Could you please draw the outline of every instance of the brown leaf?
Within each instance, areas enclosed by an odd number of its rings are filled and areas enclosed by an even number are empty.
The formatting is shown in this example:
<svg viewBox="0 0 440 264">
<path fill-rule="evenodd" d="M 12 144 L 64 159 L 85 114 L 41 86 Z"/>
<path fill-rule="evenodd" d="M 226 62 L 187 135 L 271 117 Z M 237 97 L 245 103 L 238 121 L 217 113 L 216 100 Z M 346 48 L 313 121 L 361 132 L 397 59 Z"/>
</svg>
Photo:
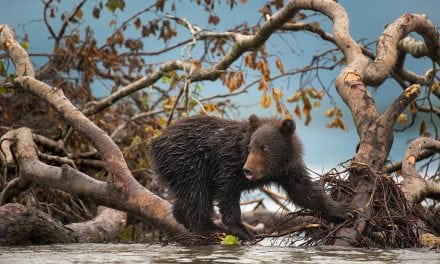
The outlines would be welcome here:
<svg viewBox="0 0 440 264">
<path fill-rule="evenodd" d="M 299 106 L 298 104 L 295 108 L 294 112 L 298 117 L 300 120 L 302 118 L 301 111 L 299 107 Z"/>
<path fill-rule="evenodd" d="M 138 29 L 141 27 L 141 22 L 140 18 L 137 18 L 134 23 L 134 24 L 137 30 Z"/>
<path fill-rule="evenodd" d="M 95 17 L 97 19 L 101 18 L 100 17 L 100 11 L 101 11 L 98 7 L 94 7 L 93 11 L 92 12 L 93 17 Z"/>
<path fill-rule="evenodd" d="M 302 100 L 304 105 L 303 108 L 303 112 L 306 116 L 307 115 L 311 112 L 312 106 L 308 97 L 304 96 L 302 96 Z"/>
<path fill-rule="evenodd" d="M 284 66 L 283 65 L 281 59 L 278 58 L 275 62 L 276 66 L 279 70 L 281 74 L 284 74 L 285 72 Z"/>
<path fill-rule="evenodd" d="M 270 80 L 270 70 L 268 65 L 265 60 L 260 60 L 257 65 L 257 69 L 259 69 L 262 74 L 265 78 L 266 80 Z"/>
<path fill-rule="evenodd" d="M 411 102 L 410 105 L 410 109 L 413 114 L 417 114 L 418 110 L 415 103 L 413 102 Z"/>
<path fill-rule="evenodd" d="M 158 10 L 163 11 L 164 9 L 165 0 L 156 0 L 155 6 L 157 11 Z"/>
<path fill-rule="evenodd" d="M 109 27 L 111 27 L 115 25 L 116 24 L 116 20 L 112 19 L 114 20 L 110 20 L 109 25 Z"/>
<path fill-rule="evenodd" d="M 261 78 L 259 82 L 258 90 L 264 90 L 266 91 L 268 87 L 266 80 L 263 78 Z"/>
<path fill-rule="evenodd" d="M 217 25 L 219 23 L 220 19 L 219 17 L 214 15 L 210 15 L 208 19 L 208 23 L 210 24 Z"/>
<path fill-rule="evenodd" d="M 254 57 L 252 52 L 248 52 L 245 56 L 245 65 L 251 68 L 252 69 L 256 69 L 256 66 L 255 57 Z"/>
<path fill-rule="evenodd" d="M 310 111 L 306 113 L 306 117 L 305 124 L 306 126 L 309 125 L 312 119 Z"/>
<path fill-rule="evenodd" d="M 272 95 L 275 102 L 275 106 L 277 111 L 277 113 L 282 113 L 282 102 L 280 100 L 282 96 L 282 93 L 280 89 L 274 88 L 272 90 Z"/>
</svg>

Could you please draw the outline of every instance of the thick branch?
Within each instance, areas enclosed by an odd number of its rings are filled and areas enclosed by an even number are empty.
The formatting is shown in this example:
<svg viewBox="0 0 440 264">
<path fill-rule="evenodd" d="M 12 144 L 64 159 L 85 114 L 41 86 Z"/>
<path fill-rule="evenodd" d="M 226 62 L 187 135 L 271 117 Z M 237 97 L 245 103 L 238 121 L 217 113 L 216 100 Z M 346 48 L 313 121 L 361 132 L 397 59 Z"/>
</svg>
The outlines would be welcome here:
<svg viewBox="0 0 440 264">
<path fill-rule="evenodd" d="M 415 39 L 411 37 L 404 37 L 399 43 L 398 47 L 399 51 L 406 53 L 408 53 L 412 56 L 416 58 L 420 58 L 425 56 L 429 56 L 431 55 L 429 50 L 425 42 L 423 41 L 418 41 Z M 440 63 L 440 49 L 438 49 L 436 54 L 435 54 L 433 58 L 439 65 Z M 437 36 L 440 38 L 440 35 Z"/>
<path fill-rule="evenodd" d="M 162 199 L 149 191 L 139 184 L 132 176 L 125 162 L 123 155 L 117 146 L 108 135 L 82 114 L 79 110 L 74 107 L 59 88 L 53 88 L 39 81 L 29 77 L 17 77 L 14 81 L 16 84 L 44 99 L 57 109 L 66 121 L 79 132 L 84 134 L 88 138 L 103 157 L 109 172 L 108 185 L 102 183 L 100 195 L 101 199 L 97 199 L 96 201 L 105 205 L 123 210 L 139 216 L 155 225 L 173 233 L 179 233 L 184 231 L 183 227 L 172 217 L 171 206 L 168 202 Z M 65 186 L 67 191 L 71 192 L 71 187 Z M 82 191 L 90 191 L 83 187 Z M 104 200 L 104 196 L 112 196 Z M 89 195 L 94 196 L 98 194 L 93 193 Z M 31 169 L 28 173 L 32 173 Z"/>
<path fill-rule="evenodd" d="M 377 46 L 377 55 L 375 61 L 371 62 L 366 70 L 363 74 L 362 79 L 366 85 L 377 86 L 384 82 L 388 76 L 396 62 L 398 56 L 397 47 L 400 41 L 412 32 L 416 32 L 422 36 L 431 57 L 435 57 L 437 55 L 439 48 L 439 34 L 435 25 L 424 15 L 412 14 L 406 14 L 387 26 L 387 27 L 380 37 Z"/>
<path fill-rule="evenodd" d="M 34 76 L 34 72 L 31 61 L 25 50 L 15 39 L 15 34 L 9 26 L 5 24 L 0 24 L 0 49 L 3 49 L 12 60 L 15 66 L 16 71 L 16 75 L 21 76 Z"/>
<path fill-rule="evenodd" d="M 10 203 L 0 207 L 0 245 L 44 244 L 55 243 L 73 243 L 78 242 L 87 243 L 106 242 L 114 240 L 119 234 L 126 222 L 126 213 L 107 208 L 101 207 L 98 211 L 98 215 L 93 219 L 88 222 L 65 225 L 43 212 L 37 209 L 14 203 Z"/>
<path fill-rule="evenodd" d="M 416 159 L 424 149 L 440 153 L 440 141 L 426 137 L 422 137 L 413 141 L 408 148 L 402 161 L 402 176 L 406 179 L 401 183 L 401 187 L 408 201 L 415 203 L 419 203 L 425 198 L 431 198 L 440 200 L 440 183 L 424 179 L 415 168 Z"/>
<path fill-rule="evenodd" d="M 378 121 L 380 125 L 384 127 L 387 131 L 392 129 L 397 118 L 412 101 L 417 98 L 420 93 L 421 86 L 418 84 L 414 84 L 409 87 L 396 99 L 381 116 Z M 391 131 L 388 133 L 392 133 Z"/>
<path fill-rule="evenodd" d="M 97 216 L 93 219 L 85 222 L 79 223 L 72 223 L 65 226 L 73 230 L 79 234 L 80 241 L 78 242 L 85 243 L 101 243 L 111 241 L 118 237 L 123 228 L 126 226 L 127 218 L 127 214 L 124 212 L 105 207 L 100 206 L 98 209 Z"/>
</svg>

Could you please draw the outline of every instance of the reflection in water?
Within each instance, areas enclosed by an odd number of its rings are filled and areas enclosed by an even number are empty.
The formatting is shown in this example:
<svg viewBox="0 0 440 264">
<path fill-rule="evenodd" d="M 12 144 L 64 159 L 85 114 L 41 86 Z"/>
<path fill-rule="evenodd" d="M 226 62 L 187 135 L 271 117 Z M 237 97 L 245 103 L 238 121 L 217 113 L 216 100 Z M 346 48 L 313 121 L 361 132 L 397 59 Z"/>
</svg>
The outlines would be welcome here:
<svg viewBox="0 0 440 264">
<path fill-rule="evenodd" d="M 185 247 L 135 244 L 71 244 L 67 245 L 55 245 L 20 247 L 0 247 L 0 263 L 132 263 L 290 263 L 294 262 L 301 263 L 395 263 L 440 263 L 440 254 L 426 249 L 402 250 L 375 250 L 349 249 L 334 247 L 297 248 L 287 247 L 249 246 L 220 246 L 198 247 Z"/>
</svg>

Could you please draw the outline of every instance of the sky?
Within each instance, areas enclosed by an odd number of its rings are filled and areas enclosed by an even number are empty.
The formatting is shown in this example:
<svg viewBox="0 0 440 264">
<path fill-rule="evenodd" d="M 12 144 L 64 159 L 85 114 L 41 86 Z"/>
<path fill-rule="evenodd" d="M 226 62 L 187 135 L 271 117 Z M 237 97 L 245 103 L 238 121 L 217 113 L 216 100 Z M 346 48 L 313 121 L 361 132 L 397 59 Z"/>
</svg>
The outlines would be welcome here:
<svg viewBox="0 0 440 264">
<path fill-rule="evenodd" d="M 332 105 L 326 100 L 320 107 L 312 111 L 312 121 L 310 125 L 304 127 L 303 120 L 297 120 L 297 133 L 303 142 L 305 151 L 305 161 L 308 167 L 319 173 L 329 170 L 338 164 L 353 157 L 358 139 L 352 120 L 347 108 L 339 99 L 333 88 L 333 96 L 336 100 L 339 107 L 343 109 L 345 120 L 348 126 L 348 131 L 325 128 L 328 120 L 323 113 Z M 367 1 L 345 0 L 339 0 L 340 4 L 344 6 L 349 15 L 351 23 L 351 32 L 354 39 L 359 40 L 365 38 L 367 42 L 376 40 L 386 25 L 406 13 L 417 13 L 426 14 L 436 25 L 440 25 L 440 0 L 371 0 Z M 29 51 L 35 53 L 52 51 L 52 41 L 48 39 L 49 35 L 41 20 L 43 7 L 41 0 L 16 0 L 12 1 L 2 0 L 2 7 L 0 11 L 0 23 L 6 23 L 15 29 L 19 37 L 27 33 L 30 40 L 30 46 Z M 314 54 L 334 46 L 310 34 L 298 33 L 288 33 L 279 37 L 275 36 L 270 38 L 267 45 L 269 50 L 283 58 L 284 67 L 288 69 L 300 67 L 307 65 Z M 207 16 L 203 9 L 194 5 L 185 5 L 185 0 L 176 1 L 178 5 L 176 16 L 185 17 L 190 21 L 204 27 L 218 31 L 226 30 L 246 21 L 251 25 L 255 24 L 260 18 L 258 11 L 264 1 L 248 0 L 248 4 L 244 5 L 240 4 L 231 11 L 227 5 L 217 5 L 215 10 L 221 17 L 220 24 L 215 27 L 206 24 Z M 149 5 L 155 1 L 126 1 L 126 10 L 115 17 L 109 14 L 103 14 L 100 20 L 93 19 L 90 15 L 93 6 L 100 2 L 96 0 L 90 0 L 86 6 L 85 10 L 89 10 L 84 19 L 93 24 L 95 31 L 95 37 L 108 35 L 113 30 L 109 26 L 109 20 L 116 18 L 121 21 Z M 274 106 L 265 111 L 258 104 L 261 94 L 255 87 L 248 93 L 232 99 L 239 104 L 249 106 L 234 114 L 233 118 L 247 118 L 252 112 L 264 117 L 275 114 Z M 401 88 L 392 80 L 388 80 L 378 89 L 370 89 L 376 101 L 380 112 L 401 92 Z M 417 128 L 401 133 L 396 133 L 394 144 L 390 157 L 393 162 L 401 159 L 409 140 L 417 137 Z M 410 70 L 423 74 L 428 68 L 431 62 L 426 59 L 413 59 L 409 58 L 406 65 Z M 225 93 L 228 89 L 219 82 L 205 82 L 200 83 L 207 95 Z M 293 93 L 299 86 L 299 78 L 294 77 L 287 80 L 277 81 L 274 86 L 285 87 L 286 94 Z M 323 73 L 321 77 L 325 82 L 330 83 L 337 75 L 339 70 L 328 73 Z M 175 59 L 182 55 L 180 49 L 164 57 L 149 59 L 154 60 Z M 69 0 L 62 0 L 62 8 L 69 10 L 79 1 Z M 144 49 L 149 51 L 158 50 L 155 42 L 144 43 Z M 319 21 L 326 30 L 330 29 L 331 24 L 321 17 Z M 33 58 L 34 65 L 41 65 L 45 58 Z M 107 92 L 98 87 L 95 92 L 104 94 Z M 189 34 L 182 31 L 182 38 L 189 38 Z M 147 21 L 150 14 L 146 14 L 140 18 Z"/>
</svg>

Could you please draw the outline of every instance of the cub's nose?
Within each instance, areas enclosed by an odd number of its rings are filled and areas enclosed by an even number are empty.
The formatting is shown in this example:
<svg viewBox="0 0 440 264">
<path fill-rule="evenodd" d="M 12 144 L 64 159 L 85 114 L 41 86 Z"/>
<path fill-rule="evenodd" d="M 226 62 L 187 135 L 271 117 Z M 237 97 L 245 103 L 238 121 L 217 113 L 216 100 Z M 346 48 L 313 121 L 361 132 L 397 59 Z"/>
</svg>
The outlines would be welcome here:
<svg viewBox="0 0 440 264">
<path fill-rule="evenodd" d="M 253 174 L 252 170 L 249 169 L 245 167 L 244 169 L 243 167 L 243 173 L 246 175 L 252 175 Z"/>
</svg>

